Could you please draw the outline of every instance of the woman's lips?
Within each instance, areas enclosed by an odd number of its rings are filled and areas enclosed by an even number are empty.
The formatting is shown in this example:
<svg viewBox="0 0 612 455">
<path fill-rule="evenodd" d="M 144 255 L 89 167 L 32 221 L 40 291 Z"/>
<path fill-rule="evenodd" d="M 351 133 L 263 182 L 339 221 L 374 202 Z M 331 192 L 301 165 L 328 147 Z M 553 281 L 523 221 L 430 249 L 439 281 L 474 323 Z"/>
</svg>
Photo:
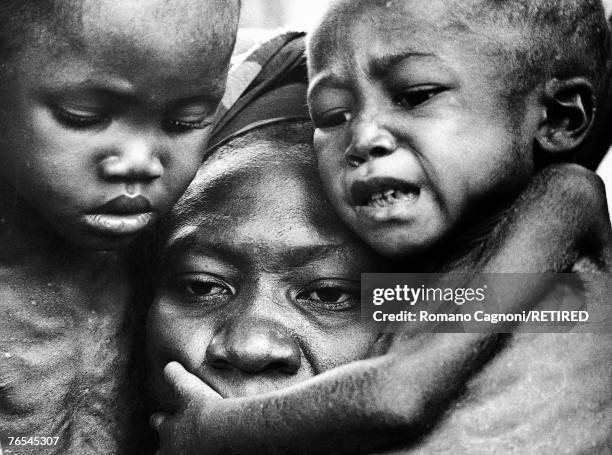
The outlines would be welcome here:
<svg viewBox="0 0 612 455">
<path fill-rule="evenodd" d="M 131 197 L 122 195 L 105 203 L 92 213 L 85 215 L 83 219 L 86 225 L 98 231 L 111 235 L 129 235 L 137 233 L 154 222 L 155 218 L 150 201 L 146 198 L 142 196 Z"/>
</svg>

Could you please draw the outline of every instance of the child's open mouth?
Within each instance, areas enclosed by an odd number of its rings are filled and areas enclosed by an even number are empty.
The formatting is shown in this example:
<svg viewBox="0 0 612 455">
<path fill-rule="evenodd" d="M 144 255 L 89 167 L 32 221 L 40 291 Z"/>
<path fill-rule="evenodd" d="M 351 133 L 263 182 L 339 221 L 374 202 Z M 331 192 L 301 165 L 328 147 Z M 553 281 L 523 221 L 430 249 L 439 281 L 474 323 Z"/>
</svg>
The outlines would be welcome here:
<svg viewBox="0 0 612 455">
<path fill-rule="evenodd" d="M 351 189 L 351 195 L 355 205 L 376 208 L 384 208 L 392 206 L 399 203 L 411 203 L 416 202 L 420 194 L 420 189 L 418 186 L 392 178 L 377 178 L 364 181 L 358 181 L 352 184 Z"/>
<path fill-rule="evenodd" d="M 390 189 L 390 190 L 375 193 L 366 198 L 363 205 L 366 205 L 372 207 L 387 207 L 402 201 L 415 201 L 418 197 L 418 191 L 405 192 L 405 191 L 398 189 Z"/>
</svg>

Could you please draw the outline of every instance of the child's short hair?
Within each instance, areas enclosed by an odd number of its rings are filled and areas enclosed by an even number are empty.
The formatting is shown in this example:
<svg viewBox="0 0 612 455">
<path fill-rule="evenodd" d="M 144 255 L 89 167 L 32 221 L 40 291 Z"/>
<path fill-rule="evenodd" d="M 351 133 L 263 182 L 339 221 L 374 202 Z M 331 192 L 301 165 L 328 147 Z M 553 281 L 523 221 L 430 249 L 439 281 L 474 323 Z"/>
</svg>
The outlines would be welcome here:
<svg viewBox="0 0 612 455">
<path fill-rule="evenodd" d="M 543 80 L 581 76 L 586 77 L 592 82 L 597 94 L 604 88 L 610 49 L 609 32 L 601 0 L 474 0 L 469 7 L 460 1 L 455 3 L 461 7 L 461 15 L 468 21 L 463 21 L 463 26 L 474 22 L 492 26 L 490 33 L 494 30 L 507 36 L 500 36 L 500 56 L 510 62 L 512 69 L 510 76 L 514 79 L 514 88 L 518 91 L 528 91 Z M 513 29 L 519 33 L 512 33 Z"/>
<path fill-rule="evenodd" d="M 492 56 L 497 56 L 510 64 L 514 84 L 520 91 L 528 90 L 544 78 L 581 75 L 586 76 L 599 88 L 603 81 L 609 56 L 609 33 L 601 0 L 449 0 L 446 11 L 451 13 L 435 25 L 452 38 L 470 34 L 470 42 L 479 43 L 478 36 L 484 36 L 485 52 L 490 51 Z M 313 35 L 310 45 L 311 56 L 324 61 L 325 48 L 342 40 L 343 30 L 351 24 L 346 21 L 346 14 L 356 14 L 368 7 L 385 8 L 401 0 L 335 0 Z M 368 17 L 371 22 L 376 23 L 376 17 Z"/>
<path fill-rule="evenodd" d="M 522 102 L 523 96 L 538 84 L 554 78 L 561 79 L 583 77 L 589 80 L 593 87 L 595 97 L 596 121 L 587 141 L 570 154 L 557 157 L 565 161 L 571 161 L 595 168 L 609 146 L 609 140 L 601 136 L 601 129 L 607 121 L 599 118 L 604 112 L 608 96 L 610 77 L 610 32 L 601 0 L 473 0 L 473 7 L 461 6 L 461 13 L 468 23 L 489 24 L 488 31 L 489 35 L 497 30 L 502 36 L 497 47 L 500 57 L 505 60 L 508 73 L 504 76 L 510 102 Z"/>
<path fill-rule="evenodd" d="M 28 32 L 37 24 L 46 24 L 51 25 L 52 22 L 51 17 L 55 17 L 56 2 L 48 1 L 8 0 L 0 0 L 0 62 L 4 62 L 11 56 L 20 50 L 23 45 L 27 42 Z"/>
<path fill-rule="evenodd" d="M 505 78 L 510 103 L 516 102 L 521 103 L 524 95 L 540 83 L 554 78 L 561 79 L 583 77 L 589 80 L 593 87 L 595 97 L 596 121 L 588 140 L 571 153 L 557 157 L 565 161 L 574 161 L 594 168 L 609 146 L 609 140 L 599 136 L 603 123 L 599 117 L 603 113 L 609 90 L 610 34 L 601 0 L 473 0 L 471 8 L 459 1 L 460 14 L 466 19 L 463 24 L 477 23 L 487 27 L 488 36 L 497 31 L 500 35 L 499 44 L 492 51 L 499 50 L 499 57 L 505 60 L 508 71 Z"/>
<path fill-rule="evenodd" d="M 37 35 L 44 29 L 62 34 L 66 36 L 78 32 L 79 20 L 85 0 L 0 0 L 0 64 L 6 61 L 21 50 L 24 45 L 28 43 L 28 39 L 34 38 L 31 33 Z M 237 24 L 241 6 L 241 0 L 233 0 L 225 2 L 224 8 L 220 8 L 217 14 L 220 19 L 217 24 L 220 30 L 226 29 L 229 24 Z"/>
</svg>

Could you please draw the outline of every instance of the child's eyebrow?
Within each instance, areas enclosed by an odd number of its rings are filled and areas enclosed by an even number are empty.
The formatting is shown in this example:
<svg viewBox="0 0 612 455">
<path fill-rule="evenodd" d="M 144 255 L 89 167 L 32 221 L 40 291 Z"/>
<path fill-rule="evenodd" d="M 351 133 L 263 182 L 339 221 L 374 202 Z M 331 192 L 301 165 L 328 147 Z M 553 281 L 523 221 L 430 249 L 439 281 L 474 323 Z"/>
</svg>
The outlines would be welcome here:
<svg viewBox="0 0 612 455">
<path fill-rule="evenodd" d="M 368 59 L 368 73 L 376 77 L 383 77 L 396 65 L 408 59 L 415 58 L 436 58 L 436 54 L 410 51 L 405 52 L 391 53 L 378 56 L 373 56 Z"/>
<path fill-rule="evenodd" d="M 91 92 L 128 98 L 134 96 L 134 93 L 132 85 L 124 81 L 101 81 L 89 79 L 77 82 L 67 81 L 48 85 L 44 90 L 48 92 L 51 92 L 63 94 L 77 94 L 87 92 Z"/>
<path fill-rule="evenodd" d="M 98 96 L 109 98 L 113 98 L 119 101 L 125 101 L 140 100 L 144 95 L 138 92 L 129 82 L 119 80 L 117 81 L 102 81 L 91 79 L 85 80 L 76 82 L 68 81 L 48 85 L 42 89 L 47 95 L 74 96 L 84 94 L 92 94 Z M 198 92 L 202 95 L 187 96 L 183 96 L 179 98 L 170 100 L 167 107 L 169 111 L 180 109 L 186 106 L 196 104 L 217 104 L 222 93 L 221 89 L 210 87 L 204 84 Z"/>
<path fill-rule="evenodd" d="M 394 66 L 408 59 L 420 58 L 429 59 L 438 59 L 438 56 L 432 53 L 413 51 L 404 51 L 406 52 L 390 53 L 369 57 L 367 64 L 367 71 L 370 76 L 376 78 L 384 78 L 392 70 Z M 332 68 L 321 72 L 314 77 L 310 82 L 306 99 L 310 100 L 317 91 L 324 87 L 328 87 L 332 88 L 337 87 L 342 88 L 344 85 L 344 79 L 340 75 L 341 71 Z"/>
<path fill-rule="evenodd" d="M 214 94 L 207 95 L 203 95 L 191 97 L 185 97 L 172 101 L 168 106 L 166 111 L 170 112 L 183 109 L 197 105 L 203 105 L 207 107 L 210 105 L 217 105 L 219 98 Z"/>
</svg>

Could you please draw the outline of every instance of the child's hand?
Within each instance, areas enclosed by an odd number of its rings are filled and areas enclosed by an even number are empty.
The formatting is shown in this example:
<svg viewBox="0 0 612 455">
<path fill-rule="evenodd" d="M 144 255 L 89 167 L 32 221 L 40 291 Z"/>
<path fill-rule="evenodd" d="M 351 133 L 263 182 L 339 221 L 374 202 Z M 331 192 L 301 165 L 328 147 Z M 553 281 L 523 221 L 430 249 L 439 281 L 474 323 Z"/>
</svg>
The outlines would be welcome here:
<svg viewBox="0 0 612 455">
<path fill-rule="evenodd" d="M 207 422 L 210 418 L 210 414 L 222 399 L 220 395 L 197 377 L 185 370 L 179 362 L 170 362 L 164 369 L 163 374 L 172 391 L 176 404 L 174 414 L 160 412 L 152 415 L 150 421 L 151 426 L 158 432 L 160 440 L 160 448 L 156 455 L 183 455 L 207 453 L 214 453 L 216 445 L 211 439 L 212 431 L 206 431 Z"/>
</svg>

